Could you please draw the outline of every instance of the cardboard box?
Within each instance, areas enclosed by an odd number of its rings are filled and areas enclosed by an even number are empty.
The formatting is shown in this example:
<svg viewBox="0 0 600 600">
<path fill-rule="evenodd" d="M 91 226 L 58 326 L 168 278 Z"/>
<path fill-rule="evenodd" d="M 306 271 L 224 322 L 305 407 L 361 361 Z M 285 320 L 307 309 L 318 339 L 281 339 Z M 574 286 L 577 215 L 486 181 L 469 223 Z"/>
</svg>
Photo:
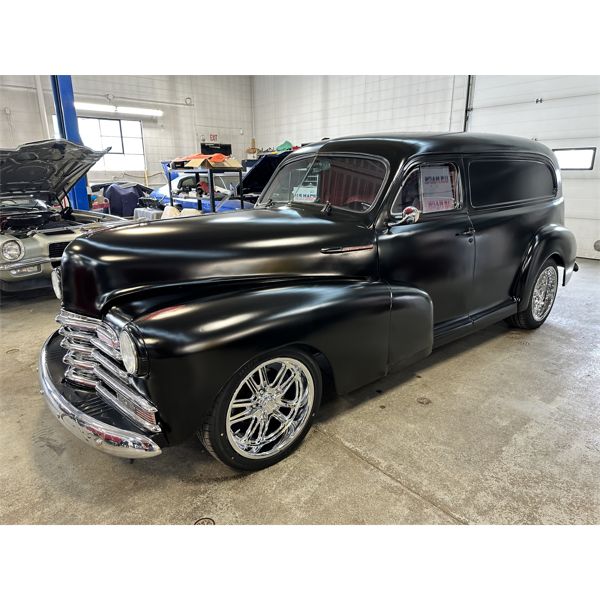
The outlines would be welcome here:
<svg viewBox="0 0 600 600">
<path fill-rule="evenodd" d="M 224 168 L 239 169 L 243 167 L 240 162 L 233 158 L 229 157 L 222 161 L 215 161 L 208 157 L 204 158 L 199 158 L 193 159 L 185 163 L 185 168 L 195 168 L 218 169 Z"/>
</svg>

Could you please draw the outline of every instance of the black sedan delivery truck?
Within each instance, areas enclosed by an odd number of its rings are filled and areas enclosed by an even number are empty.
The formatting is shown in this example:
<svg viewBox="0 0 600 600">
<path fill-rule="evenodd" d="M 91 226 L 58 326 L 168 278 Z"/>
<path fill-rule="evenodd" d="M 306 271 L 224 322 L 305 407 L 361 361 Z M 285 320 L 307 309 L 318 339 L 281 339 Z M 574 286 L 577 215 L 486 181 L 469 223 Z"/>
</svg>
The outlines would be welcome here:
<svg viewBox="0 0 600 600">
<path fill-rule="evenodd" d="M 561 279 L 564 286 L 577 268 L 575 238 L 564 226 L 564 207 L 559 166 L 553 153 L 539 142 L 496 135 L 450 133 L 446 134 L 393 134 L 340 138 L 309 145 L 289 155 L 278 168 L 253 209 L 120 226 L 110 230 L 86 233 L 68 246 L 52 280 L 63 305 L 57 319 L 61 328 L 45 342 L 40 360 L 41 385 L 51 411 L 73 434 L 99 450 L 127 458 L 151 457 L 196 433 L 211 454 L 234 468 L 250 470 L 267 467 L 291 453 L 306 435 L 318 410 L 325 381 L 342 394 L 430 354 L 435 347 L 505 318 L 512 326 L 535 330 L 549 317 Z"/>
</svg>

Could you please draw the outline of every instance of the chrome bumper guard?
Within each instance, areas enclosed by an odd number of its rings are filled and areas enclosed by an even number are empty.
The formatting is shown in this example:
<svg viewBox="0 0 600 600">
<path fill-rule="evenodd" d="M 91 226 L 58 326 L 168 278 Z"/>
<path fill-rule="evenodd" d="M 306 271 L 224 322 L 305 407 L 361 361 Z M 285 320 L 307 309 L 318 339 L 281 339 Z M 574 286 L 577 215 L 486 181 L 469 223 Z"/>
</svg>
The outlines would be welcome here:
<svg viewBox="0 0 600 600">
<path fill-rule="evenodd" d="M 52 334 L 45 343 L 40 354 L 39 365 L 39 374 L 42 392 L 51 411 L 60 422 L 79 439 L 99 450 L 109 454 L 125 458 L 150 458 L 161 454 L 161 448 L 151 439 L 137 432 L 124 430 L 102 422 L 84 413 L 71 404 L 60 392 L 52 380 L 49 372 L 47 347 L 55 334 Z"/>
</svg>

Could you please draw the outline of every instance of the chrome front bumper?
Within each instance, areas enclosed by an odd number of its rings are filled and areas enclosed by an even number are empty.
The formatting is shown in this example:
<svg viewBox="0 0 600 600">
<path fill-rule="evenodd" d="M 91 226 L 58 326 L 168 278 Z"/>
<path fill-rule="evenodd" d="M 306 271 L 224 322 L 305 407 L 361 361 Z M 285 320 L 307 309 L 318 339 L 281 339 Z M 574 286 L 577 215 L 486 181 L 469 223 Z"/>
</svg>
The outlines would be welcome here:
<svg viewBox="0 0 600 600">
<path fill-rule="evenodd" d="M 81 411 L 70 403 L 59 390 L 51 378 L 48 361 L 48 347 L 56 332 L 46 340 L 41 352 L 39 362 L 39 374 L 41 386 L 41 390 L 52 413 L 63 425 L 77 437 L 92 447 L 109 454 L 125 458 L 150 458 L 161 454 L 161 448 L 154 441 L 140 433 L 133 431 L 124 430 L 102 422 Z"/>
</svg>

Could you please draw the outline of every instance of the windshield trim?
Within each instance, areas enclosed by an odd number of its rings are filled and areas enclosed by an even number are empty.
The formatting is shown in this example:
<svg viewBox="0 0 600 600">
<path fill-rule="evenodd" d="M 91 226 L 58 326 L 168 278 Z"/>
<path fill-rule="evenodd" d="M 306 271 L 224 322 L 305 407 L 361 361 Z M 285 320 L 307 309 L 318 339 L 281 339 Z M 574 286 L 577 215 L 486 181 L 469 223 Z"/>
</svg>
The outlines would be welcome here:
<svg viewBox="0 0 600 600">
<path fill-rule="evenodd" d="M 269 191 L 280 171 L 289 165 L 300 160 L 311 160 L 310 164 L 311 168 L 315 160 L 320 157 L 335 157 L 364 158 L 379 161 L 385 166 L 385 172 L 378 190 L 369 209 L 364 211 L 355 210 L 334 205 L 331 205 L 332 209 L 359 215 L 369 215 L 378 205 L 385 187 L 388 181 L 390 173 L 390 166 L 389 162 L 385 157 L 368 153 L 354 152 L 317 152 L 312 153 L 306 153 L 289 160 L 284 160 L 279 166 L 271 178 L 256 204 L 256 208 L 264 208 L 262 201 Z M 279 202 L 273 202 L 270 206 L 325 206 L 325 202 L 301 202 L 292 200 L 285 203 Z"/>
</svg>

